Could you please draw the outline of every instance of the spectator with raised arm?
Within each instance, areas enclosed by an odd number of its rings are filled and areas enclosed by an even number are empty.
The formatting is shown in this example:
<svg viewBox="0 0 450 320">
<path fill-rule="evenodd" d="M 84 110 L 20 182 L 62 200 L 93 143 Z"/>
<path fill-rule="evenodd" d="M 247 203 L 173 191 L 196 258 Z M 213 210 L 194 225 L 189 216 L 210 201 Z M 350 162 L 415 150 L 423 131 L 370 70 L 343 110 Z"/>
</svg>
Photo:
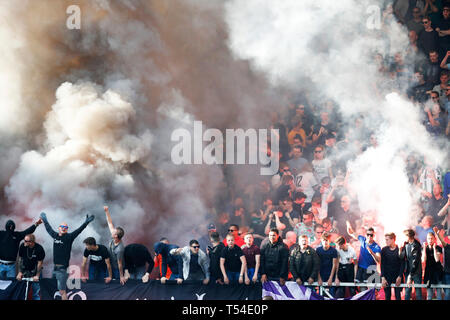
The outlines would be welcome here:
<svg viewBox="0 0 450 320">
<path fill-rule="evenodd" d="M 205 285 L 209 283 L 210 279 L 209 260 L 207 256 L 200 248 L 199 242 L 194 239 L 189 242 L 189 246 L 184 247 L 170 250 L 170 254 L 175 255 L 180 255 L 183 261 L 183 279 L 188 280 L 202 281 Z M 183 280 L 180 279 L 176 281 L 180 284 Z"/>
<path fill-rule="evenodd" d="M 360 251 L 358 261 L 358 265 L 356 277 L 356 280 L 362 283 L 367 281 L 370 275 L 369 271 L 376 272 L 376 268 L 377 264 L 381 261 L 381 247 L 374 241 L 375 233 L 374 228 L 368 228 L 366 232 L 366 236 L 360 235 L 356 235 L 351 226 L 349 222 L 347 222 L 347 233 L 354 239 L 360 242 Z"/>
<path fill-rule="evenodd" d="M 444 254 L 443 278 L 443 282 L 447 285 L 450 285 L 450 246 L 448 242 L 446 242 L 445 238 L 446 238 L 444 230 L 440 230 L 436 227 L 432 229 L 439 239 L 441 244 L 443 248 Z M 447 288 L 443 291 L 445 291 L 445 300 L 450 300 L 450 288 Z M 447 238 L 448 240 L 448 235 Z"/>
<path fill-rule="evenodd" d="M 26 235 L 31 234 L 36 230 L 37 226 L 43 222 L 40 218 L 32 225 L 24 231 L 15 231 L 16 224 L 12 220 L 8 220 L 5 225 L 5 230 L 0 231 L 0 280 L 8 278 L 16 278 L 16 264 L 17 256 L 19 249 L 20 242 L 24 239 Z"/>
<path fill-rule="evenodd" d="M 54 265 L 53 276 L 57 281 L 57 287 L 61 295 L 62 300 L 67 300 L 67 292 L 66 294 L 68 276 L 67 271 L 69 264 L 71 253 L 72 245 L 77 236 L 87 227 L 89 223 L 93 221 L 95 217 L 92 215 L 86 215 L 86 218 L 83 224 L 77 229 L 71 233 L 68 233 L 69 226 L 64 222 L 59 225 L 58 232 L 54 231 L 48 222 L 46 214 L 43 211 L 40 216 L 48 233 L 53 239 L 53 259 Z"/>
<path fill-rule="evenodd" d="M 122 239 L 124 235 L 124 229 L 120 227 L 115 227 L 112 221 L 111 215 L 108 206 L 104 206 L 104 209 L 108 225 L 112 238 L 110 242 L 108 247 L 109 251 L 112 270 L 112 275 L 113 279 L 119 279 L 121 284 L 124 284 L 125 282 L 123 267 L 124 263 L 123 261 L 124 249 L 124 245 Z"/>
</svg>

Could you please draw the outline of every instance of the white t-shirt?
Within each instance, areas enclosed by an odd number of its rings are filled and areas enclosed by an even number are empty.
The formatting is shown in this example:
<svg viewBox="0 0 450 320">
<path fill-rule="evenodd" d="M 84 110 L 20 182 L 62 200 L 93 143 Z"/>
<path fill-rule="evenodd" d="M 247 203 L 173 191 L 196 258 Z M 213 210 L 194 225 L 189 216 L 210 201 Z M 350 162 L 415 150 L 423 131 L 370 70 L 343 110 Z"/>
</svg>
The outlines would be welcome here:
<svg viewBox="0 0 450 320">
<path fill-rule="evenodd" d="M 313 196 L 315 191 L 314 192 L 313 186 L 317 185 L 318 183 L 313 173 L 309 172 L 300 172 L 295 178 L 296 187 L 301 188 L 307 197 L 305 201 L 306 202 L 311 202 Z"/>
<path fill-rule="evenodd" d="M 355 262 L 357 260 L 357 256 L 355 251 L 353 247 L 352 246 L 347 244 L 347 251 L 341 250 L 342 249 L 337 249 L 339 256 L 339 263 L 342 264 L 349 264 L 352 262 L 352 258 Z"/>
<path fill-rule="evenodd" d="M 323 177 L 329 176 L 329 169 L 332 165 L 331 161 L 327 159 L 323 159 L 321 160 L 313 160 L 312 163 L 313 168 L 317 178 L 319 182 L 320 182 Z"/>
</svg>

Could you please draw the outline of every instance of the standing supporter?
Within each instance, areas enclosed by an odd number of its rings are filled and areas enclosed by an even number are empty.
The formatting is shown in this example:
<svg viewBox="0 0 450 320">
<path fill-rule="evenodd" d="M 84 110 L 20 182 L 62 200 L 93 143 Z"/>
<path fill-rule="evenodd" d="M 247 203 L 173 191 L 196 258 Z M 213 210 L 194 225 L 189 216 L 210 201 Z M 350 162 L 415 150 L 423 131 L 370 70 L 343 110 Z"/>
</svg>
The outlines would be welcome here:
<svg viewBox="0 0 450 320">
<path fill-rule="evenodd" d="M 338 254 L 336 249 L 330 246 L 330 236 L 326 233 L 322 235 L 322 246 L 318 247 L 316 251 L 320 259 L 320 269 L 318 279 L 318 284 L 321 285 L 325 281 L 328 286 L 332 285 L 334 278 L 338 269 Z M 335 287 L 330 288 L 330 292 L 334 297 L 335 291 Z M 336 282 L 337 285 L 339 285 L 339 278 Z"/>
<path fill-rule="evenodd" d="M 8 220 L 5 225 L 5 230 L 0 231 L 0 280 L 8 278 L 12 278 L 16 277 L 16 261 L 20 242 L 24 239 L 27 234 L 32 234 L 36 229 L 38 225 L 42 223 L 41 218 L 38 221 L 24 231 L 15 231 L 15 224 L 13 220 Z"/>
<path fill-rule="evenodd" d="M 337 272 L 336 282 L 354 282 L 357 271 L 358 265 L 357 256 L 355 251 L 352 246 L 348 245 L 344 237 L 340 236 L 335 240 L 336 246 L 337 244 L 338 260 L 339 266 Z M 338 287 L 336 290 L 336 298 L 343 298 L 345 295 L 345 287 Z M 354 287 L 349 287 L 350 296 L 355 295 L 356 291 Z"/>
<path fill-rule="evenodd" d="M 254 239 L 252 234 L 249 233 L 244 236 L 245 245 L 242 248 L 246 261 L 246 271 L 249 279 L 255 284 L 258 280 L 258 276 L 260 268 L 260 248 L 254 244 Z"/>
<path fill-rule="evenodd" d="M 281 285 L 284 285 L 288 277 L 288 260 L 289 252 L 287 246 L 283 242 L 281 238 L 277 229 L 274 228 L 269 231 L 269 241 L 261 247 L 260 251 L 261 253 L 261 282 L 264 283 L 267 281 L 279 281 Z"/>
<path fill-rule="evenodd" d="M 347 233 L 354 239 L 360 242 L 360 251 L 358 261 L 358 265 L 356 277 L 356 280 L 360 282 L 366 282 L 370 275 L 369 271 L 376 272 L 377 263 L 379 263 L 381 259 L 381 248 L 374 240 L 375 233 L 373 228 L 369 228 L 366 232 L 366 238 L 362 235 L 357 236 L 352 229 L 349 223 L 347 223 Z"/>
<path fill-rule="evenodd" d="M 124 245 L 122 239 L 124 235 L 124 229 L 120 227 L 114 227 L 109 210 L 109 206 L 104 206 L 104 209 L 108 225 L 112 238 L 110 242 L 108 247 L 109 251 L 112 270 L 112 275 L 113 279 L 120 279 L 120 283 L 123 284 L 125 283 L 123 267 L 124 265 L 123 257 L 124 253 Z"/>
<path fill-rule="evenodd" d="M 229 284 L 231 282 L 238 282 L 241 284 L 245 281 L 246 285 L 247 284 L 251 283 L 246 272 L 246 260 L 243 252 L 241 248 L 234 244 L 234 238 L 233 234 L 228 234 L 226 237 L 227 245 L 222 251 L 220 259 L 220 266 L 225 284 Z"/>
<path fill-rule="evenodd" d="M 19 263 L 18 261 L 19 271 L 17 277 L 16 277 L 19 282 L 24 278 L 32 278 L 33 280 L 31 285 L 32 293 L 32 300 L 40 300 L 40 288 L 39 281 L 41 276 L 41 272 L 43 267 L 43 261 L 45 257 L 45 252 L 43 247 L 39 244 L 35 242 L 35 236 L 32 234 L 27 234 L 24 239 L 24 243 L 20 246 L 19 251 Z"/>
<path fill-rule="evenodd" d="M 382 286 L 384 289 L 385 296 L 385 300 L 391 300 L 391 290 L 392 292 L 391 284 L 395 284 L 395 296 L 396 300 L 401 300 L 401 294 L 402 288 L 398 286 L 401 284 L 403 279 L 404 266 L 404 259 L 400 259 L 400 250 L 395 242 L 397 236 L 393 233 L 387 233 L 385 237 L 386 246 L 382 249 L 381 254 L 381 268 Z"/>
<path fill-rule="evenodd" d="M 403 232 L 407 236 L 407 241 L 401 246 L 400 251 L 400 258 L 405 260 L 405 274 L 406 282 L 408 286 L 405 290 L 405 300 L 410 300 L 412 291 L 411 285 L 414 281 L 414 284 L 421 284 L 422 282 L 421 246 L 420 242 L 415 239 L 415 233 L 413 229 L 408 229 Z M 416 300 L 422 300 L 422 293 L 420 288 L 416 288 Z"/>
<path fill-rule="evenodd" d="M 423 244 L 422 263 L 425 263 L 425 269 L 423 282 L 428 285 L 437 284 L 442 284 L 443 270 L 440 260 L 442 252 L 442 248 L 436 244 L 436 239 L 435 234 L 431 232 L 427 234 L 427 242 Z M 438 300 L 442 300 L 442 289 L 427 288 L 427 300 L 432 300 L 433 294 L 436 290 L 436 295 Z"/>
<path fill-rule="evenodd" d="M 298 236 L 305 234 L 309 237 L 309 242 L 313 242 L 315 241 L 314 236 L 314 227 L 313 216 L 312 212 L 309 212 L 309 211 L 304 213 L 303 217 L 303 221 L 299 223 L 295 226 L 294 231 L 297 235 Z"/>
<path fill-rule="evenodd" d="M 72 233 L 68 233 L 68 225 L 64 222 L 59 225 L 58 233 L 53 230 L 48 222 L 46 214 L 43 211 L 40 216 L 48 233 L 53 239 L 53 257 L 54 267 L 53 276 L 57 281 L 57 286 L 63 300 L 67 300 L 67 294 L 66 292 L 68 275 L 67 270 L 69 264 L 72 246 L 73 242 L 78 235 L 86 228 L 89 223 L 93 221 L 95 217 L 87 215 L 84 223 Z"/>
<path fill-rule="evenodd" d="M 210 238 L 212 245 L 207 248 L 207 253 L 209 257 L 210 261 L 209 268 L 210 266 L 210 277 L 212 281 L 216 283 L 223 284 L 223 277 L 222 272 L 220 266 L 220 259 L 222 252 L 225 248 L 225 246 L 220 240 L 220 236 L 218 232 L 214 232 L 210 234 Z"/>
<path fill-rule="evenodd" d="M 436 226 L 433 230 L 438 237 L 444 249 L 444 255 L 443 278 L 444 282 L 446 285 L 450 285 L 450 246 L 445 240 L 445 231 L 443 230 L 439 230 Z M 450 288 L 446 288 L 445 291 L 445 300 L 450 300 Z"/>
<path fill-rule="evenodd" d="M 311 284 L 315 281 L 317 281 L 320 268 L 320 259 L 318 255 L 315 250 L 308 245 L 308 236 L 304 235 L 299 237 L 299 244 L 295 245 L 294 249 L 290 252 L 289 263 L 289 268 L 294 280 L 300 285 Z"/>
</svg>

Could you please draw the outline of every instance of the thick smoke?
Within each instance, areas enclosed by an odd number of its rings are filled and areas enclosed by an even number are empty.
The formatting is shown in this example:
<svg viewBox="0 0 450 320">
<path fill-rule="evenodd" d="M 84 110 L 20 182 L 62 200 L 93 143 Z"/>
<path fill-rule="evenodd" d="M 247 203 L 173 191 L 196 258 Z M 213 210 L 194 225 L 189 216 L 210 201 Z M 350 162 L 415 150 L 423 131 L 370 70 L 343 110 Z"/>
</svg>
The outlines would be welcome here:
<svg viewBox="0 0 450 320">
<path fill-rule="evenodd" d="M 317 92 L 313 99 L 313 105 L 321 104 L 321 98 L 334 100 L 338 104 L 345 124 L 354 129 L 354 118 L 362 116 L 367 137 L 373 131 L 378 141 L 378 146 L 368 148 L 349 164 L 350 175 L 350 187 L 358 199 L 362 212 L 375 212 L 386 230 L 399 233 L 408 226 L 416 225 L 418 218 L 411 213 L 411 209 L 417 199 L 417 192 L 411 188 L 406 174 L 405 159 L 410 152 L 427 156 L 435 166 L 448 167 L 448 140 L 437 146 L 420 123 L 419 109 L 398 93 L 389 93 L 397 90 L 391 86 L 385 93 L 375 90 L 375 83 L 388 83 L 389 78 L 382 78 L 378 72 L 374 57 L 375 52 L 392 56 L 396 53 L 404 50 L 408 44 L 407 31 L 393 20 L 392 16 L 382 14 L 384 1 L 358 1 L 354 0 L 332 1 L 283 1 L 279 3 L 268 1 L 235 1 L 227 3 L 226 17 L 230 30 L 229 44 L 237 58 L 248 59 L 256 70 L 264 71 L 273 86 L 283 86 Z M 370 29 L 369 20 L 375 18 L 368 8 L 374 5 L 380 9 L 380 25 Z M 403 91 L 409 83 L 401 83 Z"/>
<path fill-rule="evenodd" d="M 170 159 L 172 130 L 182 127 L 192 131 L 193 120 L 201 120 L 207 128 L 268 128 L 268 113 L 278 97 L 263 78 L 251 70 L 247 62 L 236 61 L 227 46 L 227 27 L 223 17 L 223 3 L 206 1 L 84 1 L 25 1 L 0 4 L 0 14 L 4 24 L 0 33 L 1 42 L 9 45 L 2 49 L 0 64 L 0 98 L 5 111 L 0 121 L 0 157 L 3 166 L 0 177 L 4 192 L 2 200 L 2 221 L 12 217 L 20 229 L 26 227 L 44 210 L 55 230 L 60 222 L 68 222 L 71 231 L 79 226 L 88 212 L 97 217 L 74 244 L 72 263 L 79 263 L 85 237 L 92 236 L 105 245 L 110 237 L 102 206 L 109 205 L 115 225 L 125 228 L 125 243 L 140 242 L 149 246 L 163 236 L 180 245 L 197 236 L 196 229 L 206 222 L 205 215 L 212 213 L 215 195 L 224 187 L 222 168 L 208 165 L 175 166 Z M 66 9 L 71 5 L 79 5 L 81 12 L 81 29 L 68 30 Z M 51 253 L 51 241 L 41 226 L 37 232 L 38 241 Z"/>
<path fill-rule="evenodd" d="M 364 210 L 376 210 L 382 218 L 396 214 L 391 228 L 410 220 L 409 211 L 415 195 L 408 188 L 402 155 L 411 151 L 428 155 L 442 166 L 447 158 L 431 143 L 419 120 L 416 108 L 396 93 L 385 97 L 388 92 L 374 93 L 373 82 L 386 80 L 379 77 L 372 54 L 378 52 L 393 54 L 407 45 L 406 32 L 392 22 L 381 30 L 367 30 L 365 9 L 375 1 L 252 1 L 136 1 L 81 0 L 77 1 L 40 1 L 24 0 L 17 3 L 1 1 L 0 16 L 3 23 L 0 39 L 5 45 L 1 52 L 0 67 L 0 98 L 4 111 L 0 120 L 0 182 L 5 192 L 1 200 L 2 222 L 12 216 L 20 230 L 44 211 L 55 229 L 60 222 L 66 221 L 72 230 L 82 223 L 86 213 L 96 214 L 96 219 L 74 244 L 73 263 L 79 262 L 83 237 L 95 236 L 100 243 L 106 243 L 109 238 L 102 205 L 109 205 L 115 224 L 124 227 L 126 243 L 138 241 L 149 246 L 163 235 L 181 246 L 197 235 L 193 230 L 205 223 L 205 215 L 211 212 L 217 194 L 224 190 L 223 167 L 205 165 L 175 166 L 170 159 L 171 133 L 182 126 L 192 132 L 193 121 L 200 120 L 209 128 L 269 128 L 270 111 L 286 105 L 286 96 L 294 96 L 299 90 L 309 91 L 313 100 L 331 99 L 337 102 L 349 125 L 355 115 L 364 115 L 365 127 L 376 129 L 379 147 L 365 150 L 351 165 L 353 187 Z M 235 184 L 244 186 L 260 179 L 259 170 L 240 167 L 235 169 Z M 66 7 L 76 4 L 81 7 L 81 30 L 68 30 Z M 50 253 L 52 243 L 40 226 L 36 236 Z M 392 196 L 396 190 L 401 201 Z"/>
</svg>

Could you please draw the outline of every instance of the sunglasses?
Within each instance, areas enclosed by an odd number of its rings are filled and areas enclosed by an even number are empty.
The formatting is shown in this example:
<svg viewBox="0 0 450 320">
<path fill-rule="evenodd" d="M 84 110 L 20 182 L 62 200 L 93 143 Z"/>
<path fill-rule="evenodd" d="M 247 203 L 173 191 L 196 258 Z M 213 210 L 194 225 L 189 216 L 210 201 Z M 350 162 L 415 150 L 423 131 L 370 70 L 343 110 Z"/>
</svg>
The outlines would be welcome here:
<svg viewBox="0 0 450 320">
<path fill-rule="evenodd" d="M 316 150 L 313 152 L 317 153 L 321 153 L 323 151 L 321 150 Z"/>
<path fill-rule="evenodd" d="M 373 237 L 375 235 L 373 234 L 367 234 L 367 236 Z"/>
<path fill-rule="evenodd" d="M 429 21 L 422 21 L 422 24 L 426 24 L 430 22 Z"/>
<path fill-rule="evenodd" d="M 234 232 L 239 230 L 232 229 L 228 229 L 228 232 Z"/>
<path fill-rule="evenodd" d="M 196 249 L 200 248 L 200 246 L 192 246 L 192 248 Z"/>
<path fill-rule="evenodd" d="M 28 240 L 24 240 L 25 243 L 32 243 L 34 241 Z"/>
<path fill-rule="evenodd" d="M 60 225 L 59 227 L 63 229 L 68 229 L 68 226 L 66 226 Z"/>
</svg>

